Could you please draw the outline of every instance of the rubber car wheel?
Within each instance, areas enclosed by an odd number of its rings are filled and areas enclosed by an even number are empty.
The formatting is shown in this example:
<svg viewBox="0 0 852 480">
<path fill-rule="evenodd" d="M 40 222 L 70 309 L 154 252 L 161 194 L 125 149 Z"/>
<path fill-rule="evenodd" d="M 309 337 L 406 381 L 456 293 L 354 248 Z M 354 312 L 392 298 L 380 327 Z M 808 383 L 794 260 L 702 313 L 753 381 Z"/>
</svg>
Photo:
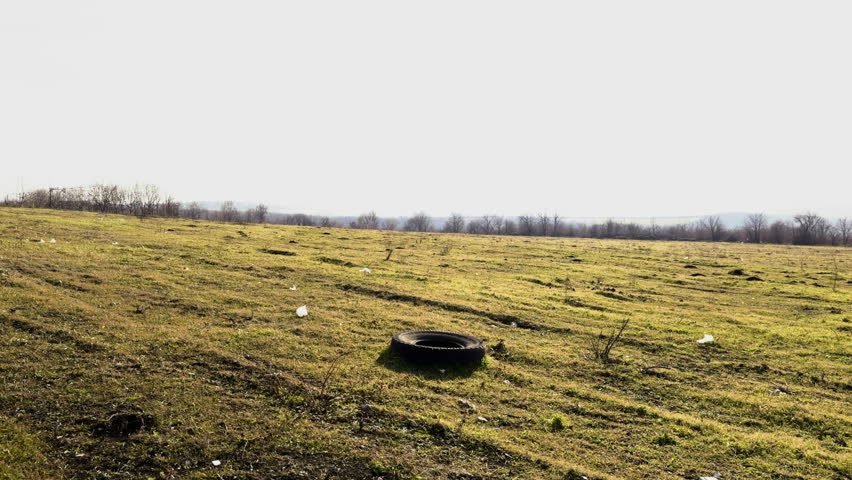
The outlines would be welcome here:
<svg viewBox="0 0 852 480">
<path fill-rule="evenodd" d="M 411 362 L 422 364 L 455 364 L 459 365 L 473 363 L 481 361 L 487 351 L 485 345 L 481 340 L 471 336 L 450 332 L 422 330 L 402 332 L 393 336 L 390 348 Z"/>
</svg>

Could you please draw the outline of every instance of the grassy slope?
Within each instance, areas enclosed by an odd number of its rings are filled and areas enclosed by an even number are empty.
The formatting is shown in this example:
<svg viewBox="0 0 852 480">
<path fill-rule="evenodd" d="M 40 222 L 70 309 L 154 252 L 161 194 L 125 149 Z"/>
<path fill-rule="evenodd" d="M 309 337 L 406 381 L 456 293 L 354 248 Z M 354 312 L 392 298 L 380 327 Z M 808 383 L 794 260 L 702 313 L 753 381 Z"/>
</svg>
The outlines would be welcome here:
<svg viewBox="0 0 852 480">
<path fill-rule="evenodd" d="M 305 227 L 249 226 L 0 208 L 0 478 L 524 478 L 693 478 L 718 472 L 725 478 L 847 478 L 850 474 L 852 315 L 852 254 L 849 249 L 726 244 L 611 241 L 375 232 Z M 385 351 L 392 333 L 420 327 L 458 331 L 483 337 L 491 347 L 503 339 L 506 351 L 492 352 L 476 371 L 442 371 L 409 367 Z M 605 367 L 586 358 L 591 338 L 629 316 L 630 322 L 613 364 Z M 150 415 L 156 424 L 126 437 L 103 433 L 113 415 L 125 413 Z M 694 341 L 707 332 L 716 336 L 716 344 L 701 346 Z M 311 314 L 299 319 L 294 310 L 305 303 Z M 324 382 L 330 363 L 339 357 L 339 367 Z M 383 261 L 387 247 L 397 247 L 390 261 Z M 460 398 L 476 404 L 476 412 L 459 403 Z M 292 256 L 270 254 L 270 249 L 296 253 Z M 745 276 L 729 275 L 737 267 Z"/>
</svg>

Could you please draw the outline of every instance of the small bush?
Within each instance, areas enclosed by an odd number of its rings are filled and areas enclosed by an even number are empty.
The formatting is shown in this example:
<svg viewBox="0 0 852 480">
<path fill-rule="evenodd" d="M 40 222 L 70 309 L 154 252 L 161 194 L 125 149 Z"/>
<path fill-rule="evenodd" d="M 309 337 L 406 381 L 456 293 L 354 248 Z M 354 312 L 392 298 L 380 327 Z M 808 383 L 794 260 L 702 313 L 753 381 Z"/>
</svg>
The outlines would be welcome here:
<svg viewBox="0 0 852 480">
<path fill-rule="evenodd" d="M 562 415 L 556 414 L 546 420 L 546 430 L 550 432 L 556 432 L 564 430 L 567 426 L 567 421 Z"/>
</svg>

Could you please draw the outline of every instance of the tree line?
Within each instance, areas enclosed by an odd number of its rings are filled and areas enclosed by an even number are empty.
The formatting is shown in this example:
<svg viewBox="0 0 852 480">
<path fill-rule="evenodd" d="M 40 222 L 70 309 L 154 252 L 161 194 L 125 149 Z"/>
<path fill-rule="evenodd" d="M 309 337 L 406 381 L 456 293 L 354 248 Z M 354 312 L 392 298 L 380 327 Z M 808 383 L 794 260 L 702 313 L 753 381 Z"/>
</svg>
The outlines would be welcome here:
<svg viewBox="0 0 852 480">
<path fill-rule="evenodd" d="M 12 198 L 6 196 L 1 206 L 13 207 L 62 209 L 133 215 L 140 217 L 157 216 L 239 223 L 266 223 L 303 226 L 344 227 L 363 229 L 480 234 L 656 240 L 768 243 L 808 245 L 849 245 L 852 240 L 852 220 L 843 217 L 833 222 L 817 214 L 809 212 L 795 215 L 791 221 L 769 221 L 764 213 L 749 214 L 741 225 L 729 227 L 717 216 L 707 216 L 696 221 L 666 225 L 644 224 L 611 220 L 593 223 L 565 221 L 558 215 L 541 213 L 511 217 L 492 215 L 469 218 L 457 213 L 451 214 L 441 226 L 437 227 L 432 217 L 422 212 L 416 213 L 402 221 L 396 218 L 381 218 L 374 211 L 360 215 L 346 226 L 329 217 L 297 213 L 289 214 L 269 212 L 267 205 L 259 204 L 253 208 L 240 210 L 232 201 L 226 201 L 217 209 L 205 209 L 197 202 L 182 204 L 169 195 L 163 195 L 156 185 L 137 185 L 127 187 L 111 184 L 97 184 L 86 187 L 52 188 L 23 191 Z"/>
</svg>

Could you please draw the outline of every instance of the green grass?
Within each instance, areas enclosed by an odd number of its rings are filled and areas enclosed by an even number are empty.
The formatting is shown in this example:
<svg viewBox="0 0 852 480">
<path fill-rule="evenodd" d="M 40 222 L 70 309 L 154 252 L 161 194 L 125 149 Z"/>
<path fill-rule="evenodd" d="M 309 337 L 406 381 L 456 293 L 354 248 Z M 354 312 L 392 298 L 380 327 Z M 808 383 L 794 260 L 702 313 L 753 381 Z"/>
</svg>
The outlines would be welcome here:
<svg viewBox="0 0 852 480">
<path fill-rule="evenodd" d="M 852 252 L 843 248 L 450 235 L 216 223 L 0 208 L 0 479 L 38 478 L 109 479 L 435 478 L 530 479 L 694 478 L 719 472 L 724 478 L 777 479 L 849 478 L 852 423 Z M 406 364 L 387 350 L 392 333 L 425 328 L 463 332 L 483 338 L 493 349 L 478 368 L 441 370 Z M 590 344 L 597 334 L 610 332 L 628 317 L 630 322 L 606 366 L 591 359 Z M 122 415 L 145 416 L 145 425 L 131 432 L 115 430 Z M 717 337 L 714 344 L 696 344 L 705 333 Z M 310 315 L 299 319 L 294 310 L 307 304 Z M 397 248 L 386 262 L 388 246 Z"/>
</svg>

